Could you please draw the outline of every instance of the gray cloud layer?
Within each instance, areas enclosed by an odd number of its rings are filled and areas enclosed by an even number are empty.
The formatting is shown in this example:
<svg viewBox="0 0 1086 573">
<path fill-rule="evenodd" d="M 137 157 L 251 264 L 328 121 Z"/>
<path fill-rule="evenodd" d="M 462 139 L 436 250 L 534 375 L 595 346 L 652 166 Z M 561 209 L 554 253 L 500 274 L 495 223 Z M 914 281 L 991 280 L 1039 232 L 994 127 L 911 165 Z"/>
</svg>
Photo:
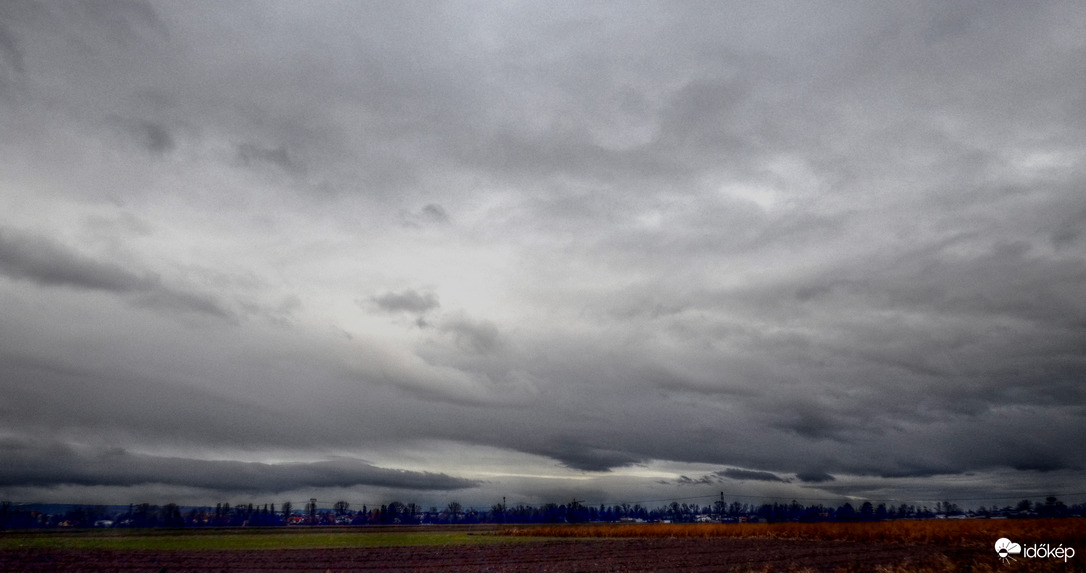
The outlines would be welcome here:
<svg viewBox="0 0 1086 573">
<path fill-rule="evenodd" d="M 47 238 L 0 227 L 0 273 L 14 279 L 25 280 L 44 286 L 61 286 L 136 295 L 136 302 L 149 306 L 203 313 L 224 318 L 230 316 L 212 297 L 198 293 L 184 291 L 164 286 L 158 277 L 150 273 L 136 273 L 120 265 L 87 257 L 54 242 Z"/>
<path fill-rule="evenodd" d="M 53 486 L 65 484 L 115 486 L 160 484 L 252 493 L 283 492 L 301 488 L 368 486 L 415 490 L 455 490 L 476 486 L 476 482 L 437 473 L 417 472 L 380 468 L 358 460 L 339 460 L 305 463 L 282 463 L 274 464 L 226 461 L 213 461 L 134 454 L 121 449 L 81 452 L 59 444 L 21 443 L 8 440 L 0 444 L 6 463 L 0 471 L 0 486 Z"/>
<path fill-rule="evenodd" d="M 1086 128 L 1084 7 L 1072 1 L 1017 4 L 693 3 L 329 4 L 312 7 L 235 3 L 200 6 L 154 2 L 41 3 L 21 0 L 0 5 L 0 193 L 6 209 L 0 215 L 0 434 L 26 463 L 0 487 L 126 481 L 108 470 L 109 444 L 138 467 L 157 468 L 200 456 L 142 457 L 136 451 L 252 452 L 254 459 L 327 459 L 303 465 L 192 462 L 216 478 L 178 477 L 211 489 L 235 467 L 266 489 L 345 486 L 348 465 L 374 484 L 400 463 L 435 471 L 402 474 L 406 481 L 497 492 L 516 475 L 598 477 L 714 489 L 724 479 L 740 488 L 845 493 L 867 478 L 864 492 L 914 486 L 935 492 L 966 476 L 1000 476 L 1026 490 L 1056 490 L 1086 468 L 1078 438 L 1086 429 Z M 535 461 L 531 469 L 488 461 L 495 450 Z M 671 478 L 643 477 L 654 464 L 671 464 Z"/>
<path fill-rule="evenodd" d="M 399 292 L 390 292 L 379 295 L 373 297 L 373 302 L 383 310 L 391 312 L 405 311 L 415 313 L 425 313 L 440 306 L 437 296 L 431 292 L 421 293 L 410 289 Z"/>
</svg>

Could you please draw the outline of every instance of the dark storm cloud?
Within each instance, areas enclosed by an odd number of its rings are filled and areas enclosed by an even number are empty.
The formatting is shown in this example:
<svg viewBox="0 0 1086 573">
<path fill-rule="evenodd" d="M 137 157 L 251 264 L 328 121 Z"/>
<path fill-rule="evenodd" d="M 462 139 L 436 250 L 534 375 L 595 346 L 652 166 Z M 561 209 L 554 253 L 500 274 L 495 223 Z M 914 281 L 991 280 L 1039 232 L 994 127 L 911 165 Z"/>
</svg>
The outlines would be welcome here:
<svg viewBox="0 0 1086 573">
<path fill-rule="evenodd" d="M 0 272 L 13 279 L 28 280 L 47 286 L 65 286 L 122 293 L 149 290 L 155 283 L 151 278 L 133 273 L 122 267 L 83 256 L 47 238 L 9 229 L 0 229 Z"/>
<path fill-rule="evenodd" d="M 1041 253 L 1026 241 L 995 241 L 991 244 L 973 246 L 965 239 L 936 246 L 931 250 L 909 252 L 887 260 L 856 264 L 850 269 L 840 269 L 823 294 L 832 296 L 832 289 L 840 288 L 856 300 L 867 299 L 889 307 L 909 308 L 983 317 L 999 316 L 1056 325 L 1065 320 L 1074 322 L 1086 315 L 1086 305 L 1071 293 L 1086 280 L 1086 261 L 1073 255 L 1052 256 Z M 965 246 L 981 250 L 974 255 L 959 256 L 946 251 Z"/>
<path fill-rule="evenodd" d="M 825 472 L 817 470 L 810 470 L 797 473 L 796 476 L 799 480 L 805 483 L 822 483 L 835 481 L 835 477 Z"/>
<path fill-rule="evenodd" d="M 820 410 L 817 405 L 792 405 L 783 409 L 781 420 L 777 422 L 770 422 L 771 426 L 796 434 L 804 438 L 818 440 L 828 439 L 829 440 L 846 441 L 845 432 L 851 425 L 848 419 L 842 416 L 836 416 L 832 413 Z"/>
<path fill-rule="evenodd" d="M 720 476 L 735 480 L 750 480 L 759 481 L 782 482 L 787 481 L 782 478 L 774 474 L 769 472 L 749 470 L 731 468 L 729 469 L 716 472 Z"/>
<path fill-rule="evenodd" d="M 220 491 L 243 492 L 278 492 L 306 488 L 366 486 L 416 490 L 456 490 L 477 486 L 478 482 L 438 473 L 408 471 L 377 467 L 360 460 L 341 459 L 318 462 L 276 464 L 202 460 L 137 454 L 120 449 L 80 449 L 57 443 L 37 443 L 6 439 L 0 441 L 0 453 L 7 460 L 0 472 L 0 486 L 53 487 L 66 484 L 114 486 L 133 486 L 155 484 L 196 487 Z"/>
<path fill-rule="evenodd" d="M 614 469 L 629 466 L 644 460 L 633 452 L 618 451 L 572 443 L 559 439 L 555 443 L 547 444 L 535 451 L 553 458 L 570 468 L 586 471 L 608 472 Z"/>
<path fill-rule="evenodd" d="M 372 297 L 372 301 L 382 310 L 389 312 L 425 313 L 440 307 L 439 299 L 434 292 L 421 292 L 411 289 L 406 289 L 398 292 L 388 292 Z"/>
<path fill-rule="evenodd" d="M 682 475 L 672 482 L 665 480 L 659 483 L 672 483 L 685 486 L 694 485 L 711 485 L 723 483 L 725 479 L 743 481 L 756 481 L 788 483 L 792 480 L 783 478 L 771 472 L 731 468 L 704 475 L 697 479 Z"/>
<path fill-rule="evenodd" d="M 687 486 L 690 485 L 712 485 L 720 482 L 720 480 L 714 476 L 709 475 L 705 475 L 697 479 L 691 478 L 685 475 L 681 475 L 673 481 L 663 480 L 659 482 L 665 485 L 673 483 L 677 485 Z"/>
<path fill-rule="evenodd" d="M 30 281 L 43 286 L 60 286 L 103 291 L 127 295 L 137 304 L 153 308 L 194 312 L 225 318 L 231 316 L 214 299 L 202 294 L 183 291 L 165 286 L 158 277 L 149 273 L 137 273 L 120 266 L 83 255 L 48 238 L 8 228 L 0 228 L 0 273 L 12 279 Z"/>
<path fill-rule="evenodd" d="M 12 340 L 1 355 L 0 373 L 5 400 L 5 420 L 31 435 L 43 433 L 47 430 L 85 432 L 80 429 L 93 428 L 91 435 L 106 433 L 117 424 L 134 429 L 146 438 L 161 439 L 169 436 L 198 443 L 235 443 L 250 447 L 268 441 L 291 442 L 291 433 L 287 427 L 274 422 L 286 414 L 276 405 L 251 404 L 213 389 L 172 383 L 168 374 L 158 375 L 135 371 L 122 364 L 96 365 L 108 358 L 76 349 L 57 355 L 41 352 L 40 348 L 15 349 L 24 345 Z M 47 412 L 34 413 L 34 404 L 49 396 L 52 406 Z"/>
</svg>

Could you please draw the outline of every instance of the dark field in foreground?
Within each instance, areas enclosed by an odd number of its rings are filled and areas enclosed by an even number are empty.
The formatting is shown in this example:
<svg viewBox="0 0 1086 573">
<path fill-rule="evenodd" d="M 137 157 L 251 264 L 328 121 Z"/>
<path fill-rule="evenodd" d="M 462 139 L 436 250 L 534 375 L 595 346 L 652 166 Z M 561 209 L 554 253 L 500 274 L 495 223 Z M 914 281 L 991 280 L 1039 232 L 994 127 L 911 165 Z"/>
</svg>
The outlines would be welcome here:
<svg viewBox="0 0 1086 573">
<path fill-rule="evenodd" d="M 927 566 L 932 571 L 970 570 L 974 561 L 998 565 L 994 556 L 960 548 L 895 544 L 867 544 L 854 542 L 759 539 L 727 539 L 654 538 L 650 539 L 580 540 L 548 540 L 531 543 L 506 543 L 438 546 L 374 547 L 320 549 L 127 551 L 109 550 L 11 550 L 0 552 L 0 569 L 7 571 L 166 572 L 233 571 L 295 572 L 308 571 L 478 571 L 511 572 L 573 571 L 738 571 L 754 570 L 871 571 L 884 565 L 904 571 Z"/>
<path fill-rule="evenodd" d="M 520 528 L 478 527 L 474 528 L 440 527 L 351 528 L 334 530 L 282 528 L 269 529 L 104 531 L 95 530 L 55 533 L 0 532 L 0 571 L 173 572 L 222 571 L 300 572 L 305 571 L 491 571 L 495 572 L 588 571 L 786 571 L 977 572 L 1085 571 L 1086 545 L 1079 520 L 1038 520 L 1030 522 L 933 522 L 831 525 L 803 524 L 762 524 L 758 527 L 679 525 L 610 526 L 602 525 Z M 1041 542 L 1075 548 L 1077 554 L 1067 562 L 1057 559 L 1024 559 L 1002 564 L 994 551 L 994 540 L 1004 535 L 1024 544 Z"/>
</svg>

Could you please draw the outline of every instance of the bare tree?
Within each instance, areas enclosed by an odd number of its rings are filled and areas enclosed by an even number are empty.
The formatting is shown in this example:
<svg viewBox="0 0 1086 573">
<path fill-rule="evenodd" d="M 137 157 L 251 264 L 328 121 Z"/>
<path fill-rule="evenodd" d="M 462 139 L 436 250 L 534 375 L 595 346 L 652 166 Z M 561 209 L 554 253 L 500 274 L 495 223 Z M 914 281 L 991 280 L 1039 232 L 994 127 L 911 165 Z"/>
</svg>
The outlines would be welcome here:
<svg viewBox="0 0 1086 573">
<path fill-rule="evenodd" d="M 458 501 L 453 501 L 448 504 L 447 508 L 447 512 L 449 513 L 451 521 L 455 522 L 459 519 L 459 515 L 462 509 L 462 505 Z"/>
</svg>

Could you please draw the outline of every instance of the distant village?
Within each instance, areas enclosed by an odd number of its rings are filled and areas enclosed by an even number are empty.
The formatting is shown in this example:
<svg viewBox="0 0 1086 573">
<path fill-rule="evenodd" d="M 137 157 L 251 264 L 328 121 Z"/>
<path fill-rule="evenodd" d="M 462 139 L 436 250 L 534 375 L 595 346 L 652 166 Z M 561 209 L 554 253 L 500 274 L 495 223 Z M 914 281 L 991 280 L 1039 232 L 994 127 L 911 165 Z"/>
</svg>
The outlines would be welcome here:
<svg viewBox="0 0 1086 573">
<path fill-rule="evenodd" d="M 797 502 L 764 504 L 717 501 L 707 505 L 675 502 L 651 508 L 639 504 L 589 505 L 575 499 L 563 504 L 547 503 L 539 506 L 495 504 L 489 508 L 464 507 L 455 501 L 440 509 L 395 501 L 382 505 L 354 507 L 349 502 L 320 503 L 315 498 L 303 503 L 241 504 L 218 503 L 213 507 L 137 504 L 126 506 L 20 504 L 0 501 L 0 529 L 55 528 L 236 527 L 408 525 L 416 524 L 585 523 L 589 522 L 666 523 L 734 523 L 835 521 L 844 522 L 910 519 L 993 519 L 1075 517 L 1086 517 L 1086 503 L 1069 505 L 1051 496 L 1042 501 L 1022 500 L 1012 506 L 963 509 L 952 502 L 937 502 L 934 506 L 903 504 L 845 503 L 839 506 L 803 505 Z"/>
</svg>

